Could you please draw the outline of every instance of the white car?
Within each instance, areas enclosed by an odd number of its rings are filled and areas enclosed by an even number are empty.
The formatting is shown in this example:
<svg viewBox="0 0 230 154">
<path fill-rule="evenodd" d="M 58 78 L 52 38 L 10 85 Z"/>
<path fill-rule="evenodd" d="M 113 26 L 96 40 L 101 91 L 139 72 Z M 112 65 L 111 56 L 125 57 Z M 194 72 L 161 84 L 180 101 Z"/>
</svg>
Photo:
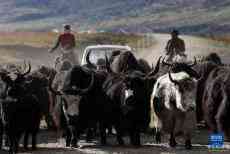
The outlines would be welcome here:
<svg viewBox="0 0 230 154">
<path fill-rule="evenodd" d="M 129 46 L 115 45 L 97 45 L 93 46 L 89 46 L 85 48 L 87 49 L 84 50 L 82 58 L 81 65 L 83 65 L 87 64 L 86 60 L 86 56 L 90 50 L 90 58 L 89 56 L 90 62 L 91 62 L 95 64 L 97 63 L 97 60 L 102 58 L 103 60 L 105 57 L 105 52 L 109 58 L 110 57 L 113 51 L 117 51 L 118 50 L 122 52 L 123 51 L 131 51 L 131 48 Z"/>
</svg>

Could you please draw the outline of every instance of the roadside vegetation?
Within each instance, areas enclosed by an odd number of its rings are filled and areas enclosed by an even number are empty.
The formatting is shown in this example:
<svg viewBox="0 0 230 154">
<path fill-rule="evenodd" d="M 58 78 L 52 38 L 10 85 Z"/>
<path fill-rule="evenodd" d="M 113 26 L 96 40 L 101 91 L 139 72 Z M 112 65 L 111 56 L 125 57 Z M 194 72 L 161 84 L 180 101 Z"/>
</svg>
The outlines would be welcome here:
<svg viewBox="0 0 230 154">
<path fill-rule="evenodd" d="M 230 35 L 224 35 L 220 36 L 212 36 L 211 39 L 216 41 L 221 42 L 227 45 L 230 45 Z"/>
<path fill-rule="evenodd" d="M 77 48 L 83 48 L 89 45 L 106 44 L 128 45 L 132 47 L 137 49 L 141 45 L 139 44 L 144 44 L 146 48 L 151 46 L 154 45 L 154 42 L 150 43 L 145 43 L 146 41 L 146 36 L 138 34 L 125 34 L 105 33 L 75 33 L 76 39 Z M 0 38 L 0 45 L 23 45 L 37 47 L 49 47 L 53 45 L 59 34 L 58 33 L 50 32 L 16 32 L 12 33 L 2 32 L 1 34 L 0 32 L 1 37 Z"/>
</svg>

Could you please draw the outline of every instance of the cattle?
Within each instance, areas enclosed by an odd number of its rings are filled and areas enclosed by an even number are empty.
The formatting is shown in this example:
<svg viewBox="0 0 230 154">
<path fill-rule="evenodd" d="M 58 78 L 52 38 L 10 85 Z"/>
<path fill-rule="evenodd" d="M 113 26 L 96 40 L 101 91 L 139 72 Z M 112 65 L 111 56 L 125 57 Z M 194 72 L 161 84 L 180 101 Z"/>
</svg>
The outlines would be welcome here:
<svg viewBox="0 0 230 154">
<path fill-rule="evenodd" d="M 195 127 L 195 123 L 196 121 L 195 116 L 196 104 L 195 102 L 196 98 L 197 82 L 199 75 L 188 65 L 183 62 L 180 66 L 179 62 L 178 64 L 174 65 L 168 73 L 158 78 L 154 86 L 152 94 L 150 103 L 151 109 L 151 118 L 150 127 L 156 129 L 156 141 L 159 142 L 161 141 L 160 137 L 161 131 L 163 131 L 170 134 L 169 145 L 173 147 L 177 145 L 175 138 L 178 135 L 183 134 L 185 138 L 185 145 L 186 149 L 191 149 L 191 134 Z"/>
<path fill-rule="evenodd" d="M 204 125 L 202 123 L 203 119 L 204 120 L 203 116 L 202 105 L 202 100 L 205 87 L 207 79 L 208 79 L 209 75 L 212 71 L 213 70 L 219 66 L 220 66 L 224 65 L 222 64 L 220 56 L 216 53 L 211 53 L 206 56 L 204 56 L 201 60 L 197 62 L 197 64 L 192 67 L 200 76 L 201 77 L 199 81 L 198 82 L 197 92 L 196 103 L 196 107 L 197 107 L 196 111 L 196 115 L 198 124 L 202 124 L 200 126 Z"/>
<path fill-rule="evenodd" d="M 116 50 L 114 51 L 113 51 L 109 59 L 108 58 L 108 62 L 113 72 L 117 73 L 121 73 L 121 72 L 125 73 L 125 72 L 134 70 L 138 70 L 144 73 L 148 73 L 151 71 L 151 67 L 149 65 L 147 61 L 141 58 L 137 60 L 131 51 L 122 51 Z M 98 67 L 97 63 L 96 65 L 90 62 L 89 58 L 91 53 L 91 51 L 89 51 L 86 56 L 86 59 L 87 63 L 85 66 L 92 69 L 96 69 Z M 105 66 L 105 62 L 104 65 L 102 66 Z"/>
<path fill-rule="evenodd" d="M 77 147 L 76 142 L 77 142 L 76 137 L 78 137 L 77 132 L 75 127 L 78 125 L 77 122 L 79 111 L 79 107 L 80 97 L 79 97 L 72 95 L 66 95 L 57 91 L 53 89 L 52 92 L 56 94 L 57 100 L 57 104 L 56 102 L 55 107 L 53 113 L 53 117 L 56 125 L 58 129 L 58 131 L 63 130 L 63 136 L 65 136 L 66 142 L 66 147 Z M 50 88 L 51 90 L 51 86 L 50 84 Z"/>
<path fill-rule="evenodd" d="M 222 65 L 223 64 L 220 57 L 217 53 L 210 53 L 210 54 L 204 57 L 203 57 L 202 61 L 209 61 L 214 63 L 218 65 Z"/>
<path fill-rule="evenodd" d="M 54 68 L 49 67 L 42 65 L 43 66 L 39 66 L 39 68 L 35 70 L 29 75 L 28 76 L 28 80 L 31 80 L 34 87 L 39 87 L 34 89 L 34 93 L 37 97 L 41 106 L 42 110 L 42 115 L 46 116 L 45 117 L 45 120 L 47 124 L 48 129 L 55 129 L 55 125 L 51 114 L 55 105 L 55 95 L 52 93 L 50 91 L 48 87 L 48 83 L 53 81 L 57 72 Z"/>
<path fill-rule="evenodd" d="M 150 72 L 151 70 L 151 68 L 146 60 L 142 59 L 137 60 L 134 56 L 130 51 L 122 51 L 116 50 L 112 52 L 112 54 L 108 60 L 111 70 L 116 71 L 113 73 L 120 73 L 122 72 L 138 70 L 146 74 Z M 98 61 L 97 63 L 101 61 L 103 62 L 102 64 L 98 64 L 96 65 L 91 63 L 89 59 L 90 51 L 86 57 L 87 63 L 87 67 L 90 68 L 95 68 L 106 71 L 105 70 L 105 60 L 103 59 L 98 59 Z M 109 132 L 111 133 L 111 129 L 108 130 L 110 130 Z"/>
<path fill-rule="evenodd" d="M 218 67 L 217 67 L 213 70 L 211 72 L 207 79 L 204 91 L 202 102 L 202 106 L 204 115 L 204 119 L 212 133 L 223 133 L 225 137 L 225 139 L 229 141 L 230 139 L 230 120 L 229 122 L 230 110 L 229 97 L 230 91 L 229 87 L 230 87 L 229 83 L 230 79 L 230 68 L 225 66 L 220 66 Z"/>
<path fill-rule="evenodd" d="M 126 71 L 126 73 L 117 73 L 112 70 L 110 66 L 107 57 L 106 60 L 106 65 L 107 71 L 90 69 L 86 67 L 82 66 L 76 66 L 72 68 L 67 77 L 62 91 L 67 94 L 81 95 L 82 97 L 79 106 L 79 115 L 78 120 L 79 124 L 78 127 L 83 127 L 79 129 L 82 129 L 92 127 L 95 123 L 99 123 L 99 127 L 101 139 L 101 144 L 106 144 L 106 134 L 105 129 L 109 126 L 113 125 L 116 130 L 117 134 L 117 140 L 119 144 L 123 144 L 122 136 L 123 128 L 125 121 L 131 124 L 126 130 L 130 130 L 131 143 L 134 145 L 140 145 L 140 132 L 141 124 L 139 123 L 144 123 L 148 108 L 145 106 L 147 101 L 143 101 L 143 96 L 137 95 L 141 90 L 141 94 L 146 92 L 142 88 L 149 84 L 145 84 L 145 80 L 152 81 L 151 77 L 137 70 L 129 68 Z M 156 69 L 148 74 L 154 74 L 160 69 Z M 134 95 L 126 94 L 133 90 Z M 130 56 L 132 60 L 137 61 L 134 56 Z M 141 115 L 137 116 L 140 110 Z M 129 88 L 137 88 L 132 90 Z M 126 54 L 130 55 L 129 51 Z M 127 74 L 128 70 L 130 72 Z"/>
<path fill-rule="evenodd" d="M 211 71 L 222 64 L 219 56 L 215 53 L 212 53 L 202 58 L 202 60 L 197 62 L 196 59 L 197 58 L 194 58 L 195 62 L 193 65 L 189 65 L 199 74 L 200 78 L 200 79 L 198 82 L 197 92 L 196 103 L 196 108 L 197 106 L 196 113 L 197 121 L 198 123 L 202 122 L 203 119 L 202 104 L 203 93 L 204 91 L 206 81 Z M 188 70 L 184 68 L 182 67 L 181 63 L 168 63 L 163 60 L 160 71 L 156 74 L 156 77 L 159 77 L 167 73 L 173 65 L 176 66 L 176 65 L 180 65 L 181 68 L 185 70 Z"/>
<path fill-rule="evenodd" d="M 3 142 L 4 126 L 2 118 L 2 114 L 1 113 L 3 112 L 2 107 L 2 105 L 1 105 L 4 98 L 5 98 L 5 94 L 6 94 L 5 92 L 7 87 L 5 83 L 2 79 L 1 74 L 0 77 L 0 149 L 2 148 Z M 7 74 L 7 72 L 5 69 L 1 69 L 0 72 L 3 76 L 6 72 Z"/>
<path fill-rule="evenodd" d="M 16 77 L 12 78 L 8 73 L 1 74 L 1 78 L 5 83 L 7 87 L 5 91 L 5 98 L 1 100 L 2 114 L 2 119 L 4 127 L 5 132 L 9 139 L 10 146 L 9 151 L 11 153 L 17 153 L 18 149 L 18 143 L 20 138 L 23 133 L 24 135 L 24 148 L 28 150 L 28 138 L 31 133 L 32 137 L 32 148 L 36 150 L 36 139 L 37 133 L 39 129 L 41 115 L 40 112 L 40 107 L 37 99 L 31 92 L 30 82 L 26 81 L 26 75 L 31 71 L 31 67 L 29 64 L 29 70 L 24 73 L 17 72 Z"/>
<path fill-rule="evenodd" d="M 116 129 L 117 133 L 118 141 L 119 144 L 123 144 L 122 136 L 124 132 L 128 132 L 130 137 L 131 144 L 136 146 L 140 146 L 140 134 L 141 130 L 146 128 L 148 121 L 148 101 L 149 96 L 148 95 L 147 83 L 145 78 L 145 74 L 138 71 L 135 71 L 130 73 L 124 77 L 113 75 L 109 76 L 103 85 L 103 89 L 108 99 L 108 101 L 115 107 L 113 108 L 118 110 L 110 116 L 112 118 L 109 120 L 114 120 L 113 124 Z M 109 111 L 112 113 L 113 109 L 112 107 Z"/>
<path fill-rule="evenodd" d="M 146 73 L 146 74 L 150 72 L 151 70 L 151 68 L 147 61 L 144 59 L 140 58 L 138 61 L 139 67 L 140 65 L 141 72 Z"/>
<path fill-rule="evenodd" d="M 85 129 L 94 127 L 97 122 L 101 119 L 105 118 L 103 114 L 104 110 L 103 111 L 103 106 L 105 103 L 105 97 L 101 89 L 103 83 L 106 77 L 106 72 L 102 71 L 94 71 L 82 66 L 74 66 L 71 71 L 67 74 L 65 81 L 64 86 L 62 90 L 65 94 L 70 95 L 79 95 L 81 96 L 81 100 L 79 105 L 78 128 L 77 128 L 79 133 L 80 132 Z M 105 144 L 104 143 L 103 139 L 101 139 L 101 143 Z"/>
<path fill-rule="evenodd" d="M 124 73 L 128 71 L 134 70 L 138 70 L 143 71 L 143 67 L 141 67 L 142 66 L 144 65 L 140 65 L 138 61 L 135 57 L 131 51 L 125 51 L 123 52 L 122 52 L 113 59 L 113 61 L 111 61 L 110 66 L 113 72 L 117 73 L 124 72 Z"/>
<path fill-rule="evenodd" d="M 202 105 L 203 94 L 206 86 L 207 80 L 209 76 L 209 75 L 213 70 L 219 66 L 219 65 L 211 61 L 205 61 L 207 60 L 199 62 L 198 63 L 198 64 L 193 67 L 193 68 L 201 77 L 199 81 L 198 82 L 197 92 L 196 103 L 197 110 L 196 111 L 197 122 L 200 123 L 204 120 L 203 116 Z"/>
<path fill-rule="evenodd" d="M 2 121 L 2 117 L 0 117 L 0 151 L 2 149 L 3 143 L 3 137 L 4 129 L 4 125 Z M 0 105 L 0 110 L 2 113 L 2 108 Z"/>
<path fill-rule="evenodd" d="M 84 102 L 82 106 L 84 107 L 77 107 L 82 109 L 80 110 L 83 111 L 84 111 L 85 106 L 87 106 L 88 102 L 88 98 L 85 99 L 85 98 L 86 97 L 82 98 L 76 102 L 76 101 L 73 103 L 68 103 L 68 101 L 66 101 L 65 105 L 58 103 L 56 106 L 56 110 L 60 118 L 60 115 L 64 115 L 62 117 L 62 121 L 58 120 L 57 115 L 56 118 L 56 122 L 58 121 L 58 123 L 62 125 L 69 133 L 67 133 L 66 140 L 66 144 L 68 147 L 70 143 L 72 147 L 76 147 L 79 146 L 75 143 L 77 143 L 76 137 L 80 136 L 75 133 L 78 132 L 82 132 L 83 128 L 85 128 L 89 130 L 91 129 L 89 128 L 94 128 L 96 124 L 95 120 L 90 120 L 94 122 L 90 122 L 87 124 L 84 122 L 85 124 L 82 123 L 81 126 L 82 124 L 82 128 L 78 128 L 75 128 L 76 124 L 79 127 L 79 124 L 77 124 L 77 119 L 87 119 L 85 120 L 80 120 L 82 121 L 87 121 L 88 118 L 88 120 L 91 118 L 89 118 L 83 114 L 81 114 L 83 118 L 78 118 L 78 111 L 74 111 L 75 115 L 71 117 L 70 116 L 68 109 L 68 108 L 71 109 L 71 104 L 74 105 L 75 103 L 75 106 L 79 104 L 79 101 Z M 97 70 L 99 67 L 96 65 L 90 62 L 89 59 L 90 51 L 86 57 L 87 64 L 83 66 L 75 66 L 83 69 L 78 69 L 78 71 L 75 72 L 79 74 L 79 75 L 83 73 L 81 72 L 77 72 L 80 70 L 83 70 L 87 72 L 86 74 L 92 71 L 98 78 L 101 82 L 106 75 L 106 72 L 103 70 Z M 58 88 L 59 92 L 55 91 L 58 89 L 52 88 L 52 91 L 57 94 L 60 95 L 60 91 L 62 91 L 62 89 Z M 87 81 L 87 78 L 77 76 L 76 80 L 78 80 Z M 90 140 L 91 133 L 87 133 L 87 140 Z M 62 92 L 62 99 L 64 95 L 65 96 L 70 96 L 69 94 L 65 93 L 63 94 Z M 72 124 L 67 122 L 69 118 L 70 121 L 75 121 Z M 103 83 L 102 82 L 99 84 L 98 82 L 97 85 L 98 86 Z M 60 72 L 60 74 L 63 74 L 63 72 Z M 93 97 L 89 95 L 88 95 L 88 97 Z M 77 97 L 75 96 L 71 95 L 73 96 L 71 97 Z M 77 96 L 78 98 L 81 96 Z M 77 108 L 74 109 L 78 110 Z M 92 76 L 90 75 L 89 75 L 90 77 Z M 68 72 L 64 73 L 65 74 Z"/>
<path fill-rule="evenodd" d="M 48 128 L 53 128 L 53 123 L 50 117 L 51 117 L 50 110 L 50 96 L 48 90 L 48 82 L 49 82 L 48 78 L 41 73 L 37 71 L 30 73 L 26 78 L 27 81 L 31 83 L 29 85 L 31 89 L 31 91 L 30 92 L 37 97 L 41 110 L 42 113 L 40 114 L 44 115 L 46 123 Z"/>
<path fill-rule="evenodd" d="M 59 71 L 56 75 L 53 81 L 53 84 L 51 85 L 52 82 L 50 82 L 49 88 L 56 96 L 57 103 L 55 105 L 55 109 L 53 113 L 53 117 L 57 127 L 64 130 L 66 135 L 66 146 L 69 147 L 69 146 L 76 147 L 76 140 L 75 142 L 76 134 L 76 130 L 75 126 L 77 125 L 76 122 L 78 118 L 77 117 L 79 113 L 79 105 L 80 97 L 72 95 L 67 95 L 61 92 L 61 88 L 62 88 L 64 83 L 65 77 L 72 66 L 72 64 L 67 61 L 64 61 L 62 66 Z"/>
</svg>

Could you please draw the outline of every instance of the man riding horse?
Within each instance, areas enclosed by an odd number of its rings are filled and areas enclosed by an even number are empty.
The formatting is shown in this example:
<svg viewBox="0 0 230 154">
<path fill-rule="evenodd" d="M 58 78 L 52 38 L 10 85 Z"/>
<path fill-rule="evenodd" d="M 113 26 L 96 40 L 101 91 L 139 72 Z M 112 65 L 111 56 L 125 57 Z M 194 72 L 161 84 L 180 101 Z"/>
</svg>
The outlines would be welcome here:
<svg viewBox="0 0 230 154">
<path fill-rule="evenodd" d="M 171 33 L 171 38 L 167 43 L 165 50 L 166 50 L 166 54 L 168 58 L 167 57 L 167 61 L 171 62 L 174 61 L 180 61 L 181 59 L 183 60 L 187 58 L 187 55 L 185 53 L 185 45 L 184 41 L 180 38 L 177 36 L 179 36 L 179 32 L 177 30 L 173 30 Z M 177 59 L 178 58 L 180 59 Z"/>
<path fill-rule="evenodd" d="M 60 35 L 59 36 L 56 43 L 55 44 L 49 51 L 51 53 L 55 51 L 60 45 L 61 47 L 61 51 L 62 55 L 56 59 L 55 66 L 55 67 L 59 65 L 60 69 L 61 67 L 62 63 L 67 60 L 67 61 L 71 62 L 72 65 L 79 64 L 78 56 L 75 54 L 78 54 L 74 52 L 74 48 L 76 47 L 75 37 L 74 34 L 71 33 L 71 26 L 69 25 L 65 25 L 64 28 L 64 33 Z"/>
</svg>

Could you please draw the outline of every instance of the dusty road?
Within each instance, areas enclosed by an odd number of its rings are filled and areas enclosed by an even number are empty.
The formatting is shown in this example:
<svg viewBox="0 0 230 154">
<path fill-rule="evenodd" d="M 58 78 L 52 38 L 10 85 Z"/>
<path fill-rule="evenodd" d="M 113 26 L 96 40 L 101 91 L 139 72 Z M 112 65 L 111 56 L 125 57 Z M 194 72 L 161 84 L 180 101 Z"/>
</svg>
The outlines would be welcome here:
<svg viewBox="0 0 230 154">
<path fill-rule="evenodd" d="M 220 150 L 216 152 L 212 152 L 208 147 L 208 131 L 204 129 L 197 129 L 194 134 L 192 140 L 193 146 L 192 150 L 185 150 L 183 143 L 184 143 L 183 138 L 177 138 L 178 146 L 175 148 L 170 148 L 167 143 L 168 136 L 166 134 L 163 138 L 163 142 L 160 144 L 155 144 L 151 134 L 142 134 L 142 142 L 143 146 L 138 148 L 133 147 L 128 145 L 128 138 L 125 136 L 126 146 L 122 147 L 116 144 L 115 136 L 108 137 L 108 146 L 100 146 L 96 140 L 91 143 L 86 143 L 83 138 L 80 142 L 81 148 L 79 149 L 64 148 L 64 139 L 58 139 L 55 132 L 49 132 L 45 130 L 41 130 L 39 136 L 38 147 L 37 151 L 31 151 L 25 152 L 21 147 L 19 154 L 154 154 L 192 154 L 221 153 L 230 153 L 230 143 L 225 142 L 224 149 Z M 0 151 L 0 154 L 7 154 L 7 151 Z"/>
</svg>

